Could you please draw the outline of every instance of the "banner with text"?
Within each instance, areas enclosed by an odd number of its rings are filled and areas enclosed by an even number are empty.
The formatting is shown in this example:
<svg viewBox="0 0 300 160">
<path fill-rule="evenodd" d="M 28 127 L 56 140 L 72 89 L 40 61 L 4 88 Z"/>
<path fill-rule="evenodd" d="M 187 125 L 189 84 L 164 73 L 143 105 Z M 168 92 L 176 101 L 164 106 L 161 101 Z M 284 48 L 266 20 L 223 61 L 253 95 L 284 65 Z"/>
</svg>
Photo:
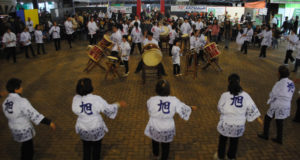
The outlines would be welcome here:
<svg viewBox="0 0 300 160">
<path fill-rule="evenodd" d="M 132 7 L 130 6 L 131 7 L 127 6 L 111 6 L 111 11 L 115 13 L 117 13 L 119 11 L 122 13 L 130 13 L 128 14 L 132 13 Z"/>
<path fill-rule="evenodd" d="M 194 6 L 186 5 L 177 5 L 175 6 L 171 6 L 171 12 L 206 12 L 206 6 L 204 5 L 192 5 Z"/>
</svg>

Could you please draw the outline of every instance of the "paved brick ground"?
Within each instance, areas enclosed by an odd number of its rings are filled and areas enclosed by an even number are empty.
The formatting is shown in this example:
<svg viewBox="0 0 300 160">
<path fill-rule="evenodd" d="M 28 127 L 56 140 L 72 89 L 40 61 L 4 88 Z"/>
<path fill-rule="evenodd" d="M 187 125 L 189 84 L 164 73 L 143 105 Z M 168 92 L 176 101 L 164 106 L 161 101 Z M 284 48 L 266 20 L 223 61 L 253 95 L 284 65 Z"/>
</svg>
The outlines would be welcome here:
<svg viewBox="0 0 300 160">
<path fill-rule="evenodd" d="M 53 51 L 53 44 L 46 44 L 47 55 L 41 55 L 33 59 L 25 59 L 23 54 L 18 55 L 18 64 L 9 63 L 2 59 L 0 61 L 1 88 L 10 77 L 18 77 L 23 80 L 24 96 L 28 98 L 36 109 L 56 122 L 58 131 L 52 132 L 48 127 L 41 125 L 36 127 L 37 135 L 34 139 L 36 152 L 35 159 L 42 160 L 74 160 L 81 159 L 82 153 L 82 144 L 79 138 L 75 133 L 74 125 L 77 117 L 71 111 L 72 98 L 75 94 L 75 86 L 78 79 L 84 77 L 92 78 L 96 93 L 111 103 L 122 99 L 128 101 L 129 107 L 125 109 L 120 109 L 118 115 L 114 121 L 104 117 L 110 132 L 104 137 L 103 144 L 102 159 L 109 160 L 142 160 L 151 159 L 151 140 L 144 136 L 143 132 L 148 120 L 148 116 L 146 108 L 146 100 L 151 96 L 155 95 L 154 90 L 155 81 L 149 81 L 143 86 L 140 74 L 133 73 L 140 57 L 137 53 L 131 57 L 130 66 L 130 74 L 128 78 L 122 81 L 116 80 L 105 81 L 103 71 L 96 67 L 90 74 L 82 73 L 88 59 L 85 53 L 87 42 L 76 41 L 73 49 L 67 48 L 67 43 L 63 41 L 61 51 L 57 52 Z M 280 44 L 280 49 L 268 50 L 267 59 L 258 59 L 259 52 L 257 48 L 250 49 L 248 55 L 238 54 L 236 45 L 232 43 L 230 50 L 224 50 L 224 54 L 220 58 L 220 63 L 224 71 L 220 73 L 215 72 L 211 68 L 206 71 L 199 70 L 197 79 L 193 79 L 191 75 L 178 78 L 172 76 L 171 57 L 165 56 L 163 62 L 168 74 L 166 78 L 172 84 L 172 93 L 187 104 L 200 106 L 198 110 L 192 113 L 190 121 L 186 122 L 175 115 L 176 129 L 176 136 L 174 141 L 171 145 L 170 160 L 210 160 L 217 149 L 218 135 L 216 128 L 219 117 L 216 106 L 220 96 L 227 89 L 227 76 L 233 72 L 240 74 L 243 88 L 251 95 L 264 116 L 268 108 L 266 102 L 270 91 L 277 79 L 277 68 L 283 61 L 284 53 L 284 43 Z M 263 128 L 256 122 L 247 124 L 245 135 L 240 140 L 238 154 L 238 159 L 243 160 L 295 160 L 300 159 L 300 125 L 293 123 L 289 117 L 285 122 L 284 135 L 284 145 L 280 146 L 270 141 L 259 140 L 256 135 Z M 0 159 L 7 160 L 19 159 L 20 153 L 20 144 L 13 141 L 8 128 L 6 119 L 1 112 L 0 117 Z M 294 116 L 295 108 L 295 100 L 298 95 L 294 95 L 293 103 L 291 116 Z M 273 121 L 271 129 L 271 137 L 275 136 L 275 124 Z M 291 75 L 292 79 L 300 76 L 299 72 Z M 182 62 L 182 71 L 185 66 Z M 299 89 L 299 83 L 295 86 Z M 292 69 L 292 64 L 288 67 Z"/>
</svg>

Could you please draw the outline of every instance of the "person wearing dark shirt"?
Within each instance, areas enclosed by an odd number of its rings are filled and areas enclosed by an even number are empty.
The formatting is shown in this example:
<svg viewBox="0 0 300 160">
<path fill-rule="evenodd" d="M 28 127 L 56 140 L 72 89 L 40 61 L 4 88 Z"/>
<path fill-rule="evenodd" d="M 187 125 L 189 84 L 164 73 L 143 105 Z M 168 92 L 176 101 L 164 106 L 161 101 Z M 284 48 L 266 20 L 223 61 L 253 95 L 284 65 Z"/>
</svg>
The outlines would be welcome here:
<svg viewBox="0 0 300 160">
<path fill-rule="evenodd" d="M 298 24 L 299 16 L 296 16 L 296 19 L 293 24 L 293 29 L 296 35 L 298 32 Z"/>
</svg>

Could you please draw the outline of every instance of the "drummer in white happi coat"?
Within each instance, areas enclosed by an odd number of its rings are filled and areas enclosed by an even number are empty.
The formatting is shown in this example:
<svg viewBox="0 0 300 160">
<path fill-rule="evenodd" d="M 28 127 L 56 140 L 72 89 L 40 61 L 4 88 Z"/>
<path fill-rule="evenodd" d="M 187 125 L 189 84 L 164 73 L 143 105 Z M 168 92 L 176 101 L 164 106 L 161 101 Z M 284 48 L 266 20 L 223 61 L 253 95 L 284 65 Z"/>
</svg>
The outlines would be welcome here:
<svg viewBox="0 0 300 160">
<path fill-rule="evenodd" d="M 202 29 L 198 32 L 198 33 L 196 41 L 196 50 L 198 55 L 197 56 L 197 64 L 199 64 L 199 60 L 202 59 L 200 60 L 205 61 L 204 58 L 204 48 L 207 42 L 204 34 L 202 33 L 206 30 Z"/>
<path fill-rule="evenodd" d="M 159 27 L 158 22 L 154 22 L 154 26 L 152 27 L 151 32 L 153 33 L 153 37 L 157 42 L 158 40 L 159 47 L 162 48 L 162 43 L 160 41 L 160 34 L 164 32 L 163 26 L 161 29 L 160 26 Z"/>
<path fill-rule="evenodd" d="M 291 106 L 291 102 L 293 95 L 295 91 L 295 86 L 293 82 L 288 78 L 289 76 L 289 69 L 284 66 L 280 66 L 278 70 L 278 74 L 279 80 L 274 86 L 270 94 L 270 97 L 267 103 L 267 104 L 271 105 L 265 116 L 264 123 L 264 130 L 263 134 L 259 134 L 258 137 L 268 140 L 269 136 L 269 129 L 271 120 L 274 118 L 276 119 L 277 131 L 277 136 L 276 138 L 272 138 L 272 141 L 281 144 L 283 143 L 283 121 L 290 116 Z"/>
<path fill-rule="evenodd" d="M 54 22 L 53 25 L 49 31 L 50 36 L 52 33 L 52 38 L 53 38 L 56 51 L 60 50 L 60 37 L 61 39 L 60 32 L 60 28 L 61 27 L 57 26 L 57 22 Z"/>
<path fill-rule="evenodd" d="M 181 25 L 180 29 L 182 34 L 190 34 L 192 31 L 191 25 L 188 23 L 188 19 L 185 19 L 183 24 Z"/>
<path fill-rule="evenodd" d="M 112 49 L 111 55 L 117 57 L 118 57 L 119 49 L 119 45 L 121 44 L 122 40 L 122 36 L 121 31 L 116 27 L 118 26 L 113 26 L 112 28 L 113 32 L 110 38 L 111 38 L 111 39 L 114 44 L 113 48 Z"/>
<path fill-rule="evenodd" d="M 128 39 L 127 35 L 123 35 L 122 39 L 122 43 L 120 45 L 121 55 L 121 59 L 123 63 L 125 66 L 125 76 L 128 76 L 129 72 L 129 67 L 128 60 L 129 62 L 131 48 L 128 42 L 127 37 Z"/>
<path fill-rule="evenodd" d="M 141 55 L 142 53 L 142 43 L 141 45 L 143 37 L 142 31 L 137 22 L 135 22 L 134 26 L 131 32 L 131 36 L 132 40 L 131 50 L 130 54 L 133 54 L 135 46 L 136 45 L 138 45 L 138 48 Z"/>
<path fill-rule="evenodd" d="M 174 43 L 176 44 L 172 47 L 172 57 L 173 69 L 173 73 L 175 76 L 179 76 L 181 75 L 180 72 L 180 56 L 182 56 L 182 52 L 183 52 L 181 48 L 180 47 L 180 42 L 177 38 L 177 41 L 176 39 Z"/>
<path fill-rule="evenodd" d="M 260 113 L 254 102 L 248 93 L 245 92 L 240 85 L 240 77 L 236 74 L 231 74 L 228 78 L 228 91 L 223 93 L 218 103 L 218 110 L 220 113 L 220 119 L 216 130 L 220 133 L 219 139 L 218 152 L 214 155 L 214 159 L 224 159 L 226 154 L 226 143 L 229 138 L 230 142 L 229 147 L 227 154 L 228 159 L 236 159 L 236 155 L 238 147 L 238 141 L 241 136 L 243 136 L 245 129 L 245 125 L 246 121 L 251 122 L 257 119 L 260 124 L 262 124 L 262 120 L 259 118 Z"/>
<path fill-rule="evenodd" d="M 296 35 L 294 30 L 290 30 L 291 32 L 291 34 L 286 37 L 287 43 L 288 41 L 286 52 L 286 56 L 284 61 L 284 65 L 288 65 L 288 62 L 289 60 L 293 63 L 295 60 L 293 56 L 292 55 L 293 51 L 296 49 L 297 43 L 299 39 L 297 35 Z"/>
<path fill-rule="evenodd" d="M 174 40 L 179 37 L 179 35 L 176 31 L 176 26 L 174 25 L 172 25 L 172 28 L 169 33 L 169 56 L 172 56 L 172 49 L 174 44 Z"/>
<path fill-rule="evenodd" d="M 48 125 L 54 130 L 56 128 L 54 123 L 36 110 L 27 99 L 21 96 L 23 92 L 22 83 L 21 79 L 11 78 L 7 83 L 6 88 L 9 93 L 8 97 L 4 101 L 2 106 L 4 114 L 8 120 L 8 125 L 11 131 L 14 141 L 21 143 L 21 160 L 32 160 L 34 155 L 34 151 L 33 138 L 35 135 L 35 131 L 31 121 L 36 125 L 39 125 L 40 123 Z"/>
<path fill-rule="evenodd" d="M 25 54 L 26 58 L 29 58 L 28 52 L 28 48 L 30 49 L 33 57 L 35 57 L 35 54 L 33 49 L 31 40 L 31 36 L 27 27 L 26 27 L 22 33 L 21 33 L 20 37 L 20 41 L 22 44 L 25 50 Z"/>
<path fill-rule="evenodd" d="M 78 81 L 76 89 L 76 94 L 73 99 L 72 106 L 72 111 L 78 116 L 75 127 L 76 133 L 79 134 L 80 138 L 83 142 L 83 160 L 92 158 L 98 160 L 100 159 L 101 145 L 102 140 L 106 132 L 108 132 L 108 129 L 100 113 L 104 114 L 108 117 L 112 119 L 116 117 L 119 107 L 125 107 L 127 104 L 123 101 L 117 102 L 113 104 L 109 104 L 101 97 L 97 95 L 92 94 L 93 90 L 92 81 L 87 78 L 83 78 Z"/>
<path fill-rule="evenodd" d="M 197 110 L 195 106 L 190 107 L 182 102 L 174 96 L 170 96 L 170 87 L 169 83 L 165 80 L 159 80 L 156 86 L 156 92 L 157 96 L 152 97 L 147 101 L 147 105 L 148 111 L 150 118 L 146 127 L 145 131 L 145 135 L 152 139 L 152 144 L 153 154 L 157 159 L 159 155 L 159 145 L 162 144 L 162 153 L 161 160 L 168 160 L 170 142 L 171 143 L 175 135 L 175 123 L 173 118 L 176 112 L 181 118 L 187 121 L 189 119 L 192 109 Z"/>
<path fill-rule="evenodd" d="M 266 51 L 269 46 L 271 46 L 272 42 L 272 30 L 271 30 L 269 25 L 267 25 L 265 29 L 262 32 L 257 35 L 258 37 L 262 37 L 263 38 L 261 44 L 261 51 L 259 57 L 265 58 L 266 56 Z"/>
<path fill-rule="evenodd" d="M 42 50 L 43 54 L 46 54 L 45 50 L 44 43 L 43 39 L 45 38 L 41 30 L 41 29 L 40 25 L 37 25 L 36 28 L 35 32 L 34 32 L 36 44 L 37 44 L 37 54 L 40 54 L 40 47 Z"/>
<path fill-rule="evenodd" d="M 97 30 L 99 30 L 98 26 L 97 26 L 96 22 L 95 22 L 93 17 L 91 17 L 91 18 L 87 25 L 89 38 L 91 39 L 89 39 L 90 41 L 90 45 L 96 45 L 96 40 L 97 40 L 96 36 Z"/>
</svg>

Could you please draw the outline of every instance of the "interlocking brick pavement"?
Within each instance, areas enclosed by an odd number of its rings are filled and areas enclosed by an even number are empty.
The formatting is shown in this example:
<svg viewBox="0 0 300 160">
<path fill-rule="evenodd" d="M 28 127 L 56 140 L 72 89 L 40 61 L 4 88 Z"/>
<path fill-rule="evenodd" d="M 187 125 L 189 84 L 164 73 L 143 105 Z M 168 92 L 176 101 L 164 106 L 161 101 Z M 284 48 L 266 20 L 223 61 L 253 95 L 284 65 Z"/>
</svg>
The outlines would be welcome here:
<svg viewBox="0 0 300 160">
<path fill-rule="evenodd" d="M 112 120 L 103 116 L 109 130 L 108 134 L 104 137 L 101 156 L 105 160 L 143 160 L 151 159 L 151 140 L 143 134 L 149 117 L 146 108 L 146 102 L 149 97 L 155 95 L 154 88 L 156 81 L 148 81 L 143 86 L 140 74 L 133 74 L 141 55 L 136 53 L 132 56 L 129 64 L 130 68 L 130 74 L 128 78 L 121 81 L 117 79 L 104 81 L 104 73 L 100 68 L 96 68 L 88 74 L 83 72 L 88 59 L 86 52 L 87 42 L 76 41 L 73 49 L 67 48 L 67 43 L 62 41 L 62 50 L 58 52 L 54 51 L 52 43 L 46 45 L 47 55 L 40 55 L 36 58 L 26 59 L 23 53 L 18 56 L 18 64 L 13 64 L 2 59 L 0 60 L 1 90 L 6 82 L 10 77 L 17 77 L 23 79 L 24 96 L 29 99 L 37 110 L 53 120 L 57 125 L 57 129 L 54 133 L 46 126 L 42 125 L 36 126 L 37 135 L 34 139 L 35 149 L 35 159 L 42 160 L 77 160 L 82 158 L 82 144 L 74 128 L 77 117 L 72 113 L 71 108 L 72 99 L 75 94 L 75 86 L 78 79 L 84 77 L 92 78 L 96 94 L 100 95 L 110 103 L 123 99 L 129 103 L 128 108 L 120 109 L 116 119 Z M 266 59 L 258 59 L 259 49 L 250 47 L 248 56 L 238 53 L 236 44 L 231 43 L 231 48 L 223 53 L 220 58 L 220 63 L 224 71 L 219 73 L 214 71 L 210 68 L 206 71 L 201 71 L 199 66 L 198 76 L 195 80 L 191 75 L 178 78 L 173 77 L 171 58 L 166 55 L 163 60 L 168 76 L 164 78 L 172 84 L 172 95 L 176 96 L 188 105 L 198 105 L 198 110 L 193 112 L 188 122 L 184 121 L 175 115 L 176 131 L 176 136 L 170 148 L 170 160 L 210 160 L 217 149 L 218 135 L 216 128 L 219 118 L 217 110 L 217 104 L 220 96 L 227 88 L 227 76 L 233 72 L 238 73 L 241 77 L 241 84 L 245 91 L 249 93 L 261 111 L 262 115 L 266 114 L 268 107 L 266 103 L 268 95 L 277 79 L 277 68 L 283 61 L 285 54 L 284 43 L 280 44 L 280 49 L 269 49 Z M 270 141 L 264 141 L 257 138 L 256 134 L 260 132 L 262 128 L 257 122 L 247 123 L 245 135 L 239 141 L 238 159 L 243 160 L 295 160 L 300 159 L 300 125 L 293 123 L 290 116 L 285 122 L 284 131 L 284 145 L 278 145 Z M 0 113 L 0 159 L 7 160 L 20 159 L 20 144 L 13 141 L 4 114 Z M 271 128 L 271 137 L 275 136 L 276 127 L 273 120 Z M 292 103 L 292 110 L 291 115 L 294 117 L 296 94 Z M 291 79 L 299 78 L 300 72 L 291 75 Z M 184 58 L 181 67 L 184 74 Z M 293 69 L 292 64 L 288 68 Z M 124 68 L 120 68 L 123 74 Z M 299 90 L 299 84 L 295 85 Z"/>
</svg>

